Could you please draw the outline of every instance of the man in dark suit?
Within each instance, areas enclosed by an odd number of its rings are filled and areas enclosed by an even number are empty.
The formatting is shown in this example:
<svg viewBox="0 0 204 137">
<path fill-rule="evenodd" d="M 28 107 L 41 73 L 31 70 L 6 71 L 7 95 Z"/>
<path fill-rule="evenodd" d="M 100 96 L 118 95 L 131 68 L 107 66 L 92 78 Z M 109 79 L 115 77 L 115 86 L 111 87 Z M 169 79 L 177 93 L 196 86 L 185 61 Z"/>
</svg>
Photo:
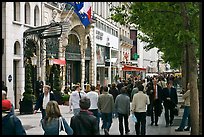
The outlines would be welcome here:
<svg viewBox="0 0 204 137">
<path fill-rule="evenodd" d="M 41 94 L 36 102 L 36 104 L 34 110 L 34 114 L 36 114 L 39 108 L 40 108 L 40 109 L 42 113 L 42 118 L 43 120 L 46 115 L 46 111 L 45 113 L 46 106 L 49 101 L 54 100 L 56 101 L 54 94 L 50 92 L 50 88 L 51 89 L 49 85 L 44 85 L 44 92 Z"/>
<path fill-rule="evenodd" d="M 169 123 L 171 127 L 173 125 L 174 115 L 174 108 L 177 106 L 178 102 L 177 92 L 175 88 L 172 87 L 173 83 L 171 80 L 167 82 L 167 87 L 163 89 L 163 102 L 164 100 L 163 104 L 165 109 L 165 113 L 166 127 L 170 126 L 169 125 Z M 169 110 L 170 112 L 170 120 L 169 117 Z"/>
<path fill-rule="evenodd" d="M 155 78 L 153 79 L 153 83 L 152 85 L 148 87 L 147 94 L 148 96 L 149 94 L 150 103 L 149 108 L 150 106 L 149 110 L 150 109 L 151 120 L 151 124 L 152 126 L 155 122 L 155 126 L 158 126 L 158 119 L 161 114 L 162 110 L 162 104 L 161 106 L 162 100 L 162 90 L 161 85 L 160 87 L 157 83 L 157 79 Z"/>
</svg>

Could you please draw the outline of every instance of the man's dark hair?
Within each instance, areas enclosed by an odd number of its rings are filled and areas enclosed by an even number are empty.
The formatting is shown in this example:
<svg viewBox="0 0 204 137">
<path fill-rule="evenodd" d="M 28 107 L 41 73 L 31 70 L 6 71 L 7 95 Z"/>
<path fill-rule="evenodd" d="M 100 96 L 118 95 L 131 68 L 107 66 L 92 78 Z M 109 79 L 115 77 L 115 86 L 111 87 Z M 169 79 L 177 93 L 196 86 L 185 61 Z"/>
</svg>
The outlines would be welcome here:
<svg viewBox="0 0 204 137">
<path fill-rule="evenodd" d="M 91 91 L 95 91 L 95 86 L 92 85 L 91 87 Z"/>
<path fill-rule="evenodd" d="M 108 92 L 108 87 L 106 86 L 104 86 L 103 89 L 104 92 Z"/>
<path fill-rule="evenodd" d="M 90 106 L 90 99 L 86 97 L 82 97 L 79 102 L 79 105 L 81 109 L 83 109 L 88 110 Z"/>
<path fill-rule="evenodd" d="M 140 85 L 139 83 L 138 88 L 139 91 L 143 91 L 144 89 L 144 87 L 141 83 Z"/>
<path fill-rule="evenodd" d="M 122 93 L 126 93 L 127 91 L 127 86 L 125 86 L 121 88 L 120 92 Z"/>
</svg>

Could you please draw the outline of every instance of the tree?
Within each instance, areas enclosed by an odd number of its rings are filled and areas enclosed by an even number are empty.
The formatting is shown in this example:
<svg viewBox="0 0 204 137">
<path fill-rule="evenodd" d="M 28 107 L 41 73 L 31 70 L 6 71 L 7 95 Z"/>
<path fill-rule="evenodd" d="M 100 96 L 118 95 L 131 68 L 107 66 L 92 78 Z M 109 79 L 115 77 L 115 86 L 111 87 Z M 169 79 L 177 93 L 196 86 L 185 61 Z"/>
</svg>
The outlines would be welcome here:
<svg viewBox="0 0 204 137">
<path fill-rule="evenodd" d="M 114 14 L 111 15 L 111 19 L 122 24 L 126 24 L 133 25 L 139 30 L 146 35 L 139 35 L 139 39 L 150 44 L 145 48 L 150 49 L 156 47 L 164 53 L 164 60 L 168 61 L 176 67 L 180 65 L 183 66 L 184 77 L 186 80 L 183 87 L 186 87 L 187 83 L 190 82 L 191 98 L 191 116 L 192 126 L 191 135 L 199 135 L 199 108 L 198 95 L 197 78 L 198 80 L 197 71 L 197 63 L 199 40 L 199 18 L 200 12 L 199 7 L 200 3 L 192 2 L 143 2 L 128 2 L 130 3 L 125 3 L 121 6 L 111 8 Z"/>
</svg>

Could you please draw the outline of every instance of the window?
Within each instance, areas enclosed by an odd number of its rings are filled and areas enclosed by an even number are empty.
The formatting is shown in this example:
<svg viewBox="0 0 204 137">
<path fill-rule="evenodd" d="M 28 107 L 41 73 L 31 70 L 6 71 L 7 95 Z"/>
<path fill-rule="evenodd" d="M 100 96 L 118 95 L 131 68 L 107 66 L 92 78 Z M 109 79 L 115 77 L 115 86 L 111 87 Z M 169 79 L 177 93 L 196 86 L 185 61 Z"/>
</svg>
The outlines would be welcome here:
<svg viewBox="0 0 204 137">
<path fill-rule="evenodd" d="M 20 21 L 20 2 L 14 2 L 14 21 Z"/>
<path fill-rule="evenodd" d="M 35 6 L 34 13 L 34 26 L 39 26 L 39 16 L 40 18 L 39 14 L 39 10 L 38 6 Z"/>
<path fill-rule="evenodd" d="M 14 55 L 20 55 L 20 44 L 17 40 L 14 45 Z"/>
<path fill-rule="evenodd" d="M 30 24 L 30 7 L 29 3 L 25 3 L 25 10 L 24 8 L 25 14 L 25 24 Z"/>
</svg>

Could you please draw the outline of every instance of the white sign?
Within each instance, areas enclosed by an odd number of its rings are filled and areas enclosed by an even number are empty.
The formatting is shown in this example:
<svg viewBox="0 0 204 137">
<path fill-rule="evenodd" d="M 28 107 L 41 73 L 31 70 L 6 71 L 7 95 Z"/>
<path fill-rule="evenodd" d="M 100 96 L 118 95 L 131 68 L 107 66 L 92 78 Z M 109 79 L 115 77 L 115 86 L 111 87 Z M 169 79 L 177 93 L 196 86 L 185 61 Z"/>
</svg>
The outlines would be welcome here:
<svg viewBox="0 0 204 137">
<path fill-rule="evenodd" d="M 108 33 L 99 29 L 95 28 L 95 40 L 96 44 L 97 44 L 109 47 L 116 49 L 120 49 L 118 48 L 119 44 L 119 38 Z"/>
</svg>

